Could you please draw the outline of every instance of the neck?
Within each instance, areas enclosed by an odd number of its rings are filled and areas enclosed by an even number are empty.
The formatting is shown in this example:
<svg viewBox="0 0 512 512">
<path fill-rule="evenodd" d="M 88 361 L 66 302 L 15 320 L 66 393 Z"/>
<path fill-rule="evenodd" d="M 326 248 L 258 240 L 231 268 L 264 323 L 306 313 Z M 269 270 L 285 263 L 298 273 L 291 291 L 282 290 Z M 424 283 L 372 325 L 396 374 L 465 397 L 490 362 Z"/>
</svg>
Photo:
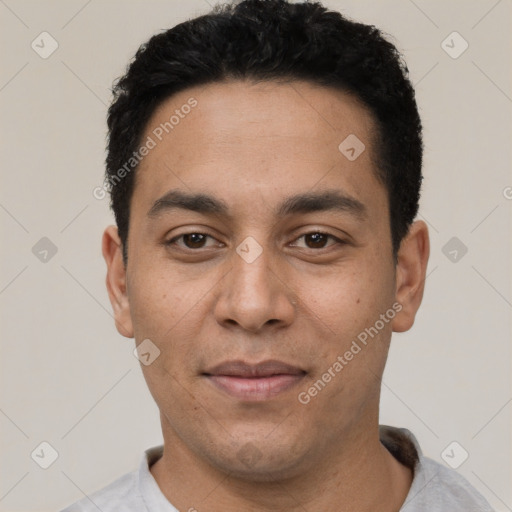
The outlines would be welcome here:
<svg viewBox="0 0 512 512">
<path fill-rule="evenodd" d="M 219 512 L 247 512 L 255 510 L 266 512 L 285 510 L 292 512 L 335 510 L 342 512 L 357 510 L 363 512 L 378 510 L 382 512 L 397 512 L 406 498 L 412 482 L 412 471 L 397 461 L 380 442 L 377 422 L 372 430 L 359 428 L 344 435 L 337 447 L 331 447 L 327 453 L 303 472 L 295 476 L 269 482 L 257 482 L 239 478 L 218 470 L 204 460 L 197 457 L 167 425 L 164 429 L 164 454 L 150 469 L 162 492 L 173 505 L 180 510 Z"/>
</svg>

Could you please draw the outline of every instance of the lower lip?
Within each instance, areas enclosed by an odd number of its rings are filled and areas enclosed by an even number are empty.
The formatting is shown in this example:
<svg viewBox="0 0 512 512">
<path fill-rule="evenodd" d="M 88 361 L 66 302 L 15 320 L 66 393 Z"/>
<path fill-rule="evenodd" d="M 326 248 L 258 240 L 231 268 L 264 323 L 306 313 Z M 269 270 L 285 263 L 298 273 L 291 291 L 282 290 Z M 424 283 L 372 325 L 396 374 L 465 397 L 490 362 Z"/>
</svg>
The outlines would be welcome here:
<svg viewBox="0 0 512 512">
<path fill-rule="evenodd" d="M 236 398 L 248 401 L 261 401 L 270 399 L 291 388 L 301 381 L 305 374 L 281 374 L 267 377 L 253 378 L 245 378 L 233 376 L 217 375 L 211 375 L 207 377 L 217 388 Z"/>
</svg>

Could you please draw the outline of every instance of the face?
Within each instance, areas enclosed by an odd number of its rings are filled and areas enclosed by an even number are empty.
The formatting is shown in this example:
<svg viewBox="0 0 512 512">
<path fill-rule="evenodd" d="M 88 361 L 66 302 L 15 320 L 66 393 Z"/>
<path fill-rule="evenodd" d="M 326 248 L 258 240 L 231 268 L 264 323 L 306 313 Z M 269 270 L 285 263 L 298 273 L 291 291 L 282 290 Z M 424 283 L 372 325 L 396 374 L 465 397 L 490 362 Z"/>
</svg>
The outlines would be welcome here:
<svg viewBox="0 0 512 512">
<path fill-rule="evenodd" d="M 108 228 L 104 236 L 104 252 L 109 268 L 107 282 L 119 332 L 147 344 L 146 363 L 159 353 L 151 364 L 141 364 L 147 384 L 160 410 L 165 441 L 175 444 L 220 469 L 261 479 L 303 472 L 348 440 L 364 435 L 366 426 L 377 424 L 380 383 L 392 331 L 409 329 L 421 297 L 428 245 L 423 224 L 417 224 L 399 255 L 398 266 L 393 258 L 386 189 L 375 176 L 372 149 L 372 115 L 348 94 L 303 82 L 258 84 L 234 81 L 187 89 L 165 101 L 151 117 L 141 141 L 152 146 L 138 167 L 131 205 L 127 268 L 123 267 L 115 227 Z"/>
</svg>

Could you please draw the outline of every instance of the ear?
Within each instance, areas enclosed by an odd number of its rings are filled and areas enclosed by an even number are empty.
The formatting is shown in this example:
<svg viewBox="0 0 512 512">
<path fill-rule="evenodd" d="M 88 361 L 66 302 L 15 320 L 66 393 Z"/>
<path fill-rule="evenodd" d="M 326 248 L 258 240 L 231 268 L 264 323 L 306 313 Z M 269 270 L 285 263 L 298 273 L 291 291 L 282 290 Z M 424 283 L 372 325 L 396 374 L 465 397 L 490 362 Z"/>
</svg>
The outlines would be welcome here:
<svg viewBox="0 0 512 512">
<path fill-rule="evenodd" d="M 126 279 L 126 270 L 122 256 L 122 245 L 116 226 L 108 226 L 105 230 L 102 241 L 102 253 L 107 265 L 106 286 L 113 309 L 116 327 L 119 333 L 124 336 L 130 338 L 134 337 L 133 329 L 127 292 Z"/>
<path fill-rule="evenodd" d="M 397 255 L 396 276 L 396 301 L 401 304 L 402 308 L 394 318 L 392 322 L 393 332 L 403 332 L 409 330 L 413 325 L 416 313 L 422 301 L 426 275 L 426 271 L 430 250 L 429 238 L 427 225 L 422 221 L 415 221 L 411 226 L 407 235 L 402 241 Z"/>
</svg>

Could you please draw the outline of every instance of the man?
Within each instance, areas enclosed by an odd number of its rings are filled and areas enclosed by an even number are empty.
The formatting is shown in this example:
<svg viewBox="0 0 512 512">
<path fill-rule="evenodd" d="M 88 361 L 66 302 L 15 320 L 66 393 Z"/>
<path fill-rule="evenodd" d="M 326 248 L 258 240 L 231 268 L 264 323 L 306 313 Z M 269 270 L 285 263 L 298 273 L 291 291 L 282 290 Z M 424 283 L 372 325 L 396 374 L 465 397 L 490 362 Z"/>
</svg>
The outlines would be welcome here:
<svg viewBox="0 0 512 512">
<path fill-rule="evenodd" d="M 378 425 L 380 386 L 392 333 L 410 330 L 422 299 L 429 250 L 428 227 L 416 217 L 421 182 L 422 146 L 421 126 L 413 90 L 397 50 L 373 27 L 352 22 L 316 3 L 290 3 L 284 0 L 246 0 L 177 26 L 154 37 L 140 49 L 125 75 L 116 85 L 108 119 L 109 135 L 107 178 L 117 225 L 105 229 L 102 251 L 108 266 L 107 285 L 119 333 L 135 338 L 144 376 L 160 411 L 164 445 L 147 450 L 139 468 L 65 510 L 70 511 L 342 511 L 491 511 L 489 504 L 462 476 L 423 456 L 411 431 Z"/>
</svg>

